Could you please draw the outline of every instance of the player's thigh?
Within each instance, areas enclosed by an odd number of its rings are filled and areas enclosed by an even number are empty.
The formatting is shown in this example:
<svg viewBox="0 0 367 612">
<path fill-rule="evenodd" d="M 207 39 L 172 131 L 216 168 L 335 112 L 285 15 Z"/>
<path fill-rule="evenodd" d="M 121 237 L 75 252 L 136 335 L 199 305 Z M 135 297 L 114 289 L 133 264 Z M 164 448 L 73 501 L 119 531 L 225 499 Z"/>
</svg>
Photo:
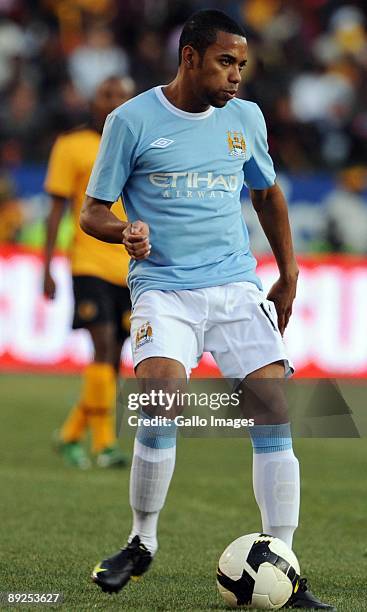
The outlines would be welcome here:
<svg viewBox="0 0 367 612">
<path fill-rule="evenodd" d="M 283 360 L 266 365 L 252 372 L 241 383 L 237 389 L 241 389 L 242 407 L 243 414 L 248 418 L 254 418 L 256 425 L 270 425 L 284 423 L 289 421 L 288 405 L 287 400 L 285 384 L 285 368 Z"/>
<path fill-rule="evenodd" d="M 141 380 L 152 379 L 186 379 L 186 371 L 184 365 L 179 361 L 164 357 L 148 357 L 139 363 L 135 368 L 136 377 Z"/>
<path fill-rule="evenodd" d="M 118 339 L 119 321 L 117 320 L 115 304 L 115 286 L 97 277 L 91 276 L 73 276 L 74 305 L 74 310 L 73 329 L 78 329 L 83 328 L 88 330 L 93 343 L 96 361 L 106 362 L 114 364 L 116 341 Z"/>
<path fill-rule="evenodd" d="M 184 365 L 180 362 L 176 360 L 162 357 L 149 357 L 140 362 L 135 369 L 139 392 L 152 398 L 151 402 L 145 404 L 144 411 L 151 416 L 165 416 L 172 419 L 183 411 L 184 406 L 180 400 L 182 396 L 187 390 L 188 381 L 186 371 Z"/>
<path fill-rule="evenodd" d="M 283 381 L 291 369 L 283 341 L 277 325 L 277 317 L 274 304 L 268 301 L 264 293 L 251 283 L 235 283 L 227 288 L 227 306 L 222 321 L 211 328 L 211 333 L 205 343 L 207 349 L 211 351 L 224 376 L 236 380 L 235 384 L 242 387 L 242 406 L 246 417 L 255 419 L 257 424 L 270 424 L 283 422 L 288 420 Z"/>
<path fill-rule="evenodd" d="M 156 374 L 166 370 L 171 377 L 171 370 L 176 371 L 175 367 L 167 363 L 172 362 L 177 362 L 183 366 L 186 376 L 189 377 L 192 368 L 196 366 L 201 353 L 199 323 L 197 311 L 190 302 L 191 297 L 188 292 L 151 290 L 140 295 L 134 307 L 131 317 L 131 337 L 134 368 L 138 368 L 139 364 L 146 360 L 154 358 L 161 358 L 159 362 L 151 361 L 140 368 L 137 372 L 148 371 Z M 159 363 L 159 369 L 154 368 Z"/>
<path fill-rule="evenodd" d="M 246 378 L 247 380 L 252 379 L 260 379 L 258 380 L 267 379 L 279 379 L 283 380 L 285 377 L 285 368 L 284 361 L 279 361 L 272 363 L 268 364 L 248 374 Z"/>
<path fill-rule="evenodd" d="M 93 276 L 81 275 L 79 276 L 73 276 L 74 310 L 73 329 L 86 328 L 96 324 L 115 322 L 114 301 L 114 286 L 100 278 Z"/>
<path fill-rule="evenodd" d="M 211 352 L 223 376 L 241 381 L 254 372 L 264 372 L 263 368 L 268 367 L 267 374 L 280 373 L 279 366 L 271 366 L 279 362 L 283 363 L 287 376 L 292 367 L 289 361 L 282 337 L 278 328 L 276 311 L 273 303 L 267 300 L 265 294 L 257 288 L 253 283 L 245 283 L 234 283 L 226 287 L 226 305 L 222 319 L 211 326 L 205 338 L 205 349 Z"/>
</svg>

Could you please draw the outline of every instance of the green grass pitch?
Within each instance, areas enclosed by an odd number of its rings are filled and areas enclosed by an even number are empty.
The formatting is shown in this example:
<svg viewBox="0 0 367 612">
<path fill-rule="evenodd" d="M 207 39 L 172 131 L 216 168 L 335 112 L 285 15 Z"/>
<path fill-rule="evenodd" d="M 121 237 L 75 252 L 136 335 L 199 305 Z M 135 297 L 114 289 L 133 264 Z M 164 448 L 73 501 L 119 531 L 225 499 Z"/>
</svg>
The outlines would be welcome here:
<svg viewBox="0 0 367 612">
<path fill-rule="evenodd" d="M 130 513 L 128 505 L 128 471 L 105 471 L 95 468 L 85 473 L 65 467 L 51 448 L 51 436 L 78 395 L 79 379 L 75 377 L 0 375 L 1 414 L 0 427 L 0 591 L 62 592 L 64 596 L 63 610 L 133 610 L 151 612 L 157 610 L 224 610 L 225 606 L 216 590 L 215 575 L 217 561 L 224 547 L 238 536 L 261 529 L 258 511 L 253 498 L 251 479 L 251 449 L 248 439 L 180 439 L 175 473 L 166 506 L 161 515 L 159 532 L 160 550 L 151 570 L 139 583 L 130 583 L 119 595 L 107 596 L 91 583 L 89 576 L 96 562 L 113 553 L 124 543 L 130 527 Z M 302 568 L 316 594 L 337 606 L 340 612 L 358 612 L 366 609 L 367 542 L 366 537 L 366 439 L 336 440 L 295 440 L 295 449 L 301 463 L 302 497 L 300 525 L 295 538 L 294 547 Z M 132 450 L 132 434 L 121 441 L 125 449 Z M 25 610 L 24 605 L 5 609 Z"/>
</svg>

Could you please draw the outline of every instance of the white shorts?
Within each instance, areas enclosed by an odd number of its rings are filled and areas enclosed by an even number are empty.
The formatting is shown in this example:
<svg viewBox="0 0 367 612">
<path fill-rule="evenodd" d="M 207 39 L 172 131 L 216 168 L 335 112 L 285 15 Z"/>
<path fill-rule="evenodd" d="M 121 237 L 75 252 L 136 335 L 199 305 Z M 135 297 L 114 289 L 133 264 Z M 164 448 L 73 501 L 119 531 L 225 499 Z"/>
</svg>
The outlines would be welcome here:
<svg viewBox="0 0 367 612">
<path fill-rule="evenodd" d="M 223 376 L 227 378 L 243 379 L 252 372 L 266 365 L 279 361 L 284 361 L 286 376 L 292 372 L 293 368 L 287 356 L 282 337 L 278 329 L 276 312 L 274 304 L 266 299 L 266 295 L 251 282 L 238 282 L 230 284 L 200 289 L 172 291 L 152 290 L 143 293 L 138 299 L 131 316 L 131 336 L 134 368 L 146 358 L 155 357 L 171 358 L 182 363 L 189 378 L 191 370 L 197 366 L 204 351 L 211 352 Z"/>
</svg>

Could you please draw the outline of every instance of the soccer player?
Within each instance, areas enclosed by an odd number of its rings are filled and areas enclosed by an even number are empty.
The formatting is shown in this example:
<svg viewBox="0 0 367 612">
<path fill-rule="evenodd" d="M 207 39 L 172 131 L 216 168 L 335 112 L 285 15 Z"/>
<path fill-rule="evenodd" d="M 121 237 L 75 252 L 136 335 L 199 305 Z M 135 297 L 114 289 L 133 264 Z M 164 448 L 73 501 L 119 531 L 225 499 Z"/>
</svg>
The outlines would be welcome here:
<svg viewBox="0 0 367 612">
<path fill-rule="evenodd" d="M 116 381 L 119 370 L 122 345 L 128 334 L 128 314 L 130 310 L 130 299 L 126 281 L 129 257 L 121 244 L 108 245 L 85 234 L 79 227 L 79 217 L 88 180 L 97 154 L 104 122 L 108 113 L 134 95 L 134 84 L 131 79 L 109 78 L 100 84 L 96 91 L 92 104 L 89 124 L 60 136 L 56 141 L 52 150 L 45 185 L 46 191 L 50 194 L 52 203 L 47 225 L 47 234 L 45 250 L 44 295 L 54 299 L 56 287 L 50 268 L 59 226 L 67 202 L 70 202 L 75 230 L 70 251 L 71 267 L 75 305 L 73 328 L 84 328 L 88 330 L 94 347 L 94 360 L 85 370 L 81 397 L 62 427 L 57 444 L 67 464 L 83 468 L 90 466 L 90 461 L 81 443 L 82 438 L 89 426 L 92 436 L 92 450 L 100 467 L 126 466 L 126 458 L 117 445 L 114 432 L 113 410 L 116 396 Z M 123 214 L 121 203 L 112 206 L 112 213 L 123 222 L 126 218 Z"/>
<path fill-rule="evenodd" d="M 87 190 L 87 198 L 81 214 L 81 225 L 87 233 L 111 243 L 124 243 L 131 257 L 129 279 L 133 305 L 131 337 L 135 370 L 146 391 L 154 388 L 154 379 L 167 382 L 186 378 L 205 350 L 211 352 L 225 377 L 237 379 L 282 379 L 291 369 L 281 338 L 289 320 L 296 291 L 298 271 L 294 254 L 285 199 L 276 181 L 272 161 L 268 153 L 266 127 L 261 111 L 256 104 L 238 99 L 236 95 L 246 63 L 247 45 L 243 30 L 225 14 L 210 9 L 194 14 L 186 23 L 180 38 L 178 74 L 169 85 L 156 87 L 138 96 L 114 111 L 107 119 L 98 156 Z M 133 577 L 143 575 L 157 551 L 157 526 L 159 514 L 165 501 L 175 462 L 175 428 L 172 422 L 171 430 L 163 432 L 157 427 L 139 426 L 136 437 L 130 484 L 130 500 L 134 520 L 127 547 L 95 567 L 92 578 L 105 591 L 118 591 Z M 259 424 L 250 430 L 254 450 L 253 461 L 254 492 L 261 513 L 263 532 L 282 538 L 290 547 L 298 523 L 299 503 L 299 466 L 293 451 L 289 422 Z M 264 231 L 271 245 L 279 270 L 279 278 L 265 297 L 255 270 L 256 262 L 249 248 L 248 234 L 241 214 L 240 193 L 245 181 Z M 313 596 L 303 578 L 295 587 L 291 603 L 298 608 L 333 609 Z M 129 221 L 124 224 L 110 213 L 111 204 L 123 193 Z"/>
</svg>

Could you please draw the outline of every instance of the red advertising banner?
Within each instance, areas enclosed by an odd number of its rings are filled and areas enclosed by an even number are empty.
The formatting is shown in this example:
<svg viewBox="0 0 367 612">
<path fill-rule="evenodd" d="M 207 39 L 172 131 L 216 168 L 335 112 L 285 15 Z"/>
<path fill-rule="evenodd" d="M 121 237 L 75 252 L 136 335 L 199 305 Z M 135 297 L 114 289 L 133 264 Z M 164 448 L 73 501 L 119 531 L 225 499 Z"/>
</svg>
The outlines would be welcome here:
<svg viewBox="0 0 367 612">
<path fill-rule="evenodd" d="M 325 256 L 299 257 L 300 275 L 298 292 L 291 321 L 285 335 L 285 342 L 299 377 L 367 377 L 367 257 L 363 258 L 351 256 Z M 51 303 L 42 297 L 42 259 L 38 253 L 15 247 L 1 247 L 0 252 L 0 370 L 77 372 L 91 359 L 91 347 L 87 332 L 70 330 L 73 306 L 70 276 L 67 259 L 61 255 L 54 258 L 53 270 L 57 285 L 57 297 Z M 277 277 L 277 269 L 272 257 L 258 258 L 258 272 L 266 290 Z M 204 354 L 199 366 L 192 375 L 203 376 L 219 375 L 211 354 Z M 127 340 L 123 350 L 122 360 L 125 373 L 132 374 L 130 344 Z"/>
</svg>

